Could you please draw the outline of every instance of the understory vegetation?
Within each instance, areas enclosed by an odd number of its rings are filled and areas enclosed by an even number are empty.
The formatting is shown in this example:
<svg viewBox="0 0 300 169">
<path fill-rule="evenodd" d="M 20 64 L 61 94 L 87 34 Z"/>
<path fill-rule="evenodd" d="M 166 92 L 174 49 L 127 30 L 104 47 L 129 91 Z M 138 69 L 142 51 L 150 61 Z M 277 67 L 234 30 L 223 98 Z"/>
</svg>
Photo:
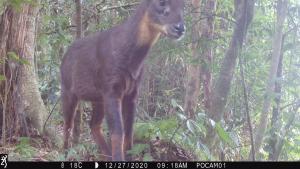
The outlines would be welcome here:
<svg viewBox="0 0 300 169">
<path fill-rule="evenodd" d="M 300 0 L 259 0 L 254 3 L 253 18 L 249 18 L 248 27 L 243 28 L 244 39 L 234 48 L 233 36 L 238 30 L 239 17 L 245 13 L 239 10 L 241 5 L 247 7 L 248 0 L 237 1 L 233 0 L 187 0 L 184 13 L 187 30 L 184 38 L 179 42 L 171 41 L 165 37 L 161 38 L 151 51 L 145 63 L 144 77 L 140 88 L 134 133 L 134 146 L 128 153 L 133 155 L 135 161 L 167 161 L 222 160 L 229 161 L 252 160 L 252 154 L 254 149 L 256 160 L 293 161 L 300 159 Z M 5 11 L 9 9 L 22 12 L 24 5 L 31 5 L 38 11 L 35 17 L 34 45 L 32 49 L 34 56 L 31 60 L 23 57 L 19 50 L 0 51 L 0 84 L 1 95 L 0 112 L 1 136 L 0 153 L 9 153 L 9 160 L 26 161 L 45 161 L 76 160 L 89 161 L 103 159 L 102 155 L 92 138 L 89 124 L 91 117 L 91 103 L 81 103 L 81 122 L 74 125 L 80 129 L 80 138 L 78 144 L 73 144 L 65 157 L 63 149 L 63 117 L 61 108 L 60 85 L 60 65 L 66 49 L 76 39 L 76 3 L 72 0 L 0 0 L 0 48 L 3 48 Z M 106 30 L 126 19 L 134 10 L 139 1 L 125 0 L 81 0 L 82 37 L 98 31 Z M 46 112 L 42 121 L 42 127 L 52 132 L 51 136 L 42 134 L 32 123 L 32 117 L 25 116 L 31 109 L 25 107 L 31 105 L 25 101 L 21 115 L 15 108 L 21 101 L 12 102 L 16 92 L 22 91 L 19 87 L 7 88 L 10 81 L 12 86 L 25 83 L 10 77 L 4 67 L 12 62 L 19 67 L 19 72 L 23 71 L 21 67 L 31 66 L 36 77 L 39 94 Z M 235 60 L 229 60 L 231 47 L 238 51 Z M 218 95 L 217 91 L 227 91 L 227 95 L 217 102 Z M 281 43 L 278 58 L 275 59 L 278 39 Z M 193 94 L 197 97 L 191 98 L 195 103 L 189 106 L 186 102 Z M 106 122 L 103 126 L 105 135 L 109 136 Z M 226 63 L 233 63 L 232 69 L 226 69 Z M 205 31 L 211 22 L 213 26 L 210 32 Z M 222 78 L 230 82 L 222 85 Z M 282 26 L 278 25 L 283 14 Z M 209 3 L 214 3 L 212 9 Z M 258 138 L 262 133 L 263 139 Z M 212 109 L 220 106 L 220 109 Z"/>
</svg>

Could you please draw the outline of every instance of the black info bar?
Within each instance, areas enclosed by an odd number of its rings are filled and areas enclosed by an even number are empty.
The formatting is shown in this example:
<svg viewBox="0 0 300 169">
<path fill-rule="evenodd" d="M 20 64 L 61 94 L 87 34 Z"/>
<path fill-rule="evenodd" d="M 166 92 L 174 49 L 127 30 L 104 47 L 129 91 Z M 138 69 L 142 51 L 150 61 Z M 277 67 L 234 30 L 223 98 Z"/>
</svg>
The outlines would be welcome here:
<svg viewBox="0 0 300 169">
<path fill-rule="evenodd" d="M 262 168 L 287 169 L 300 169 L 300 162 L 67 162 L 61 161 L 63 162 L 7 162 L 7 166 L 1 165 L 0 168 L 15 169 L 98 169 L 96 168 L 103 169 L 174 169 L 198 168 L 201 169 L 245 169 L 258 169 Z"/>
<path fill-rule="evenodd" d="M 285 169 L 300 169 L 300 161 L 296 162 L 207 162 L 203 161 L 191 162 L 138 162 L 137 161 L 133 162 L 96 162 L 98 161 L 92 162 L 77 161 L 69 162 L 71 161 L 49 162 L 40 162 L 18 161 L 9 161 L 8 156 L 9 155 L 1 154 L 0 161 L 0 168 L 11 169 L 184 169 L 188 168 L 205 169 L 256 169 L 264 168 Z"/>
</svg>

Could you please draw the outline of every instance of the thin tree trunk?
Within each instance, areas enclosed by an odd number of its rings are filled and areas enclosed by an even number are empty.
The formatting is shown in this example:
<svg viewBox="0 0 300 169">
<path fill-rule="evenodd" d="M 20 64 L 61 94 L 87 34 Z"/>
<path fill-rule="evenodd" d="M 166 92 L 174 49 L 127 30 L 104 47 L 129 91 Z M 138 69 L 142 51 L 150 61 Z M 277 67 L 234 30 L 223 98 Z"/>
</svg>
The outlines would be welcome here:
<svg viewBox="0 0 300 169">
<path fill-rule="evenodd" d="M 82 9 L 81 0 L 75 0 L 76 6 L 76 38 L 79 39 L 82 37 Z"/>
<path fill-rule="evenodd" d="M 235 0 L 235 11 L 236 23 L 232 37 L 230 45 L 226 53 L 222 63 L 221 68 L 218 79 L 216 80 L 216 84 L 212 93 L 212 105 L 210 110 L 209 117 L 215 121 L 215 122 L 219 122 L 222 118 L 230 89 L 230 87 L 233 76 L 237 58 L 240 53 L 242 49 L 243 43 L 247 33 L 248 27 L 252 20 L 253 16 L 254 9 L 254 5 L 255 1 L 251 0 Z M 214 149 L 216 138 L 215 139 L 216 133 L 211 125 L 208 130 L 207 138 L 206 139 L 206 143 L 211 147 L 209 148 Z"/>
<path fill-rule="evenodd" d="M 201 80 L 203 85 L 204 101 L 203 99 L 205 109 L 208 113 L 211 107 L 211 101 L 212 81 L 212 70 L 213 52 L 213 47 L 212 42 L 213 44 L 214 30 L 214 14 L 216 10 L 216 6 L 217 4 L 216 0 L 208 0 L 205 5 L 204 13 L 205 19 L 201 21 L 201 25 L 202 39 L 203 39 L 205 43 L 202 43 L 202 47 L 203 51 L 202 57 L 201 76 Z"/>
<path fill-rule="evenodd" d="M 276 134 L 281 127 L 280 119 L 281 115 L 281 109 L 280 111 L 281 101 L 282 87 L 281 82 L 277 82 L 276 80 L 275 85 L 275 90 L 276 96 L 274 100 L 275 101 L 275 105 L 273 107 L 271 123 L 271 135 L 269 143 L 270 149 L 271 147 L 269 154 L 269 160 L 275 160 L 274 156 L 276 149 L 276 145 L 278 138 L 277 134 Z M 282 42 L 279 63 L 277 73 L 277 79 L 278 79 L 282 78 L 283 64 L 283 57 L 284 53 L 283 44 Z M 284 36 L 282 41 L 283 43 L 284 41 Z"/>
<path fill-rule="evenodd" d="M 290 110 L 291 113 L 287 123 L 286 124 L 284 128 L 280 131 L 280 136 L 282 137 L 279 137 L 276 143 L 274 153 L 272 157 L 272 160 L 277 161 L 279 160 L 279 157 L 283 147 L 285 138 L 286 138 L 288 131 L 289 133 L 290 127 L 294 124 L 295 118 L 295 117 L 300 107 L 300 104 L 296 105 L 295 104 L 294 108 L 291 109 L 293 110 Z"/>
<path fill-rule="evenodd" d="M 257 152 L 260 148 L 263 141 L 263 137 L 265 133 L 265 131 L 267 127 L 269 116 L 269 110 L 271 105 L 272 93 L 274 90 L 274 83 L 276 76 L 280 57 L 281 45 L 282 47 L 283 28 L 286 17 L 288 0 L 278 0 L 277 9 L 277 20 L 274 38 L 273 43 L 273 49 L 271 66 L 267 84 L 266 87 L 265 99 L 264 99 L 262 112 L 260 118 L 259 124 L 256 131 L 255 138 L 255 151 Z M 251 150 L 250 154 L 250 156 L 252 152 Z"/>
<path fill-rule="evenodd" d="M 247 88 L 244 73 L 244 66 L 242 57 L 239 57 L 240 74 L 241 75 L 243 90 L 244 101 L 246 113 L 248 129 L 249 129 L 250 137 L 251 147 L 251 151 L 254 152 L 255 149 L 254 144 L 254 140 L 252 124 L 250 114 L 249 104 L 248 99 Z M 251 157 L 251 160 L 254 161 L 255 161 L 255 153 L 253 153 Z"/>
<path fill-rule="evenodd" d="M 193 118 L 195 115 L 195 110 L 196 110 L 199 93 L 199 88 L 200 78 L 199 74 L 200 74 L 199 54 L 198 49 L 199 49 L 200 31 L 200 26 L 199 22 L 200 14 L 201 8 L 200 10 L 201 5 L 200 0 L 192 0 L 193 11 L 192 12 L 192 21 L 193 25 L 192 30 L 192 58 L 191 60 L 197 63 L 192 63 L 188 66 L 187 75 L 187 84 L 186 89 L 185 100 L 184 109 L 188 116 L 189 117 Z"/>
<path fill-rule="evenodd" d="M 5 61 L 6 60 L 7 50 L 7 43 L 9 36 L 10 22 L 11 12 L 6 11 L 7 6 L 3 8 L 5 12 L 1 15 L 0 26 L 0 56 L 1 62 L 5 62 L 1 64 L 0 65 L 0 74 L 7 78 L 0 82 L 1 102 L 1 119 L 2 117 L 1 126 L 1 142 L 3 146 L 6 144 L 6 134 L 7 136 L 6 130 L 8 127 L 7 123 L 13 122 L 9 120 L 6 118 L 10 116 L 13 117 L 16 115 L 8 114 L 8 109 L 11 109 L 11 101 L 12 97 L 10 93 L 11 91 L 11 75 L 6 71 L 8 66 Z M 15 118 L 15 122 L 19 119 Z"/>
</svg>

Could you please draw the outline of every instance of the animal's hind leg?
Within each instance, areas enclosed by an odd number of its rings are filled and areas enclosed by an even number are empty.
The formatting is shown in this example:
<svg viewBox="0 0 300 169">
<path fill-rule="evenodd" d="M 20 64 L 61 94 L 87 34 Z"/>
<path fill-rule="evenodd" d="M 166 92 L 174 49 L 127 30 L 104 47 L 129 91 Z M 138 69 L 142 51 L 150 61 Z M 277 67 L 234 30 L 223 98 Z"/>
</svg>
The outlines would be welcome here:
<svg viewBox="0 0 300 169">
<path fill-rule="evenodd" d="M 125 96 L 122 102 L 122 111 L 124 126 L 125 135 L 124 144 L 124 149 L 127 161 L 131 161 L 133 157 L 125 152 L 131 149 L 132 149 L 133 141 L 133 129 L 135 116 L 136 106 L 137 89 L 136 89 L 129 95 Z"/>
<path fill-rule="evenodd" d="M 111 152 L 107 144 L 103 135 L 102 129 L 101 125 L 104 117 L 104 109 L 102 100 L 98 101 L 100 102 L 94 102 L 92 103 L 93 111 L 90 127 L 91 127 L 91 131 L 93 138 L 98 146 L 102 149 L 102 153 L 106 156 L 105 159 L 107 160 L 111 160 Z"/>
<path fill-rule="evenodd" d="M 64 119 L 64 149 L 66 150 L 69 148 L 70 138 L 71 131 L 74 125 L 75 111 L 78 101 L 77 97 L 69 92 L 62 91 L 62 104 Z"/>
<path fill-rule="evenodd" d="M 77 106 L 75 114 L 76 114 L 74 120 L 74 124 L 72 136 L 73 140 L 71 141 L 73 141 L 73 145 L 77 145 L 79 143 L 81 131 L 82 115 L 82 103 L 78 103 Z"/>
</svg>

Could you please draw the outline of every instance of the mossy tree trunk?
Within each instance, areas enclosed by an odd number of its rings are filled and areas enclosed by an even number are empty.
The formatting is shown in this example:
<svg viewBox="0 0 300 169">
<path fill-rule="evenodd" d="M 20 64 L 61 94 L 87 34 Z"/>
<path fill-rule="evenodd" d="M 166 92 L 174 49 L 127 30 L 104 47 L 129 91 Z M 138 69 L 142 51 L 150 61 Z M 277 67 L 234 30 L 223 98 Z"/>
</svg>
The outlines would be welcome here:
<svg viewBox="0 0 300 169">
<path fill-rule="evenodd" d="M 9 5 L 5 7 L 3 14 L 0 17 L 0 57 L 1 61 L 0 70 L 1 70 L 0 74 L 4 75 L 5 80 L 1 81 L 0 87 L 1 99 L 1 113 L 3 118 L 2 125 L 2 143 L 5 143 L 6 139 L 6 135 L 14 136 L 23 135 L 28 135 L 34 132 L 34 134 L 45 134 L 43 127 L 46 115 L 46 109 L 40 95 L 34 64 L 34 58 L 36 18 L 38 11 L 37 0 L 29 4 L 22 2 L 20 8 L 15 8 Z"/>
</svg>

